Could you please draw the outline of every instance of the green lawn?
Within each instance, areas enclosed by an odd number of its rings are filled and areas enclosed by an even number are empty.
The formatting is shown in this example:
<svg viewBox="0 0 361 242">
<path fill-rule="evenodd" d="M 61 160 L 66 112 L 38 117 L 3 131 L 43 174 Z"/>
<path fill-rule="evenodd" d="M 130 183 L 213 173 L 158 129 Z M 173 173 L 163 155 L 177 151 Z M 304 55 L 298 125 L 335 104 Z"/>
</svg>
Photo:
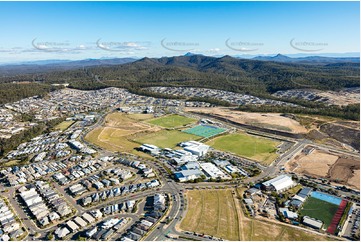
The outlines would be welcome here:
<svg viewBox="0 0 361 242">
<path fill-rule="evenodd" d="M 309 197 L 306 202 L 305 202 L 301 211 L 301 215 L 304 216 L 306 215 L 310 217 L 318 219 L 324 222 L 324 228 L 327 229 L 327 228 L 330 224 L 332 219 L 338 208 L 338 205 L 333 204 L 311 197 Z"/>
<path fill-rule="evenodd" d="M 195 135 L 185 133 L 175 130 L 162 130 L 154 133 L 146 134 L 143 136 L 135 139 L 134 141 L 141 144 L 150 144 L 155 145 L 161 148 L 172 148 L 176 147 L 177 144 L 181 142 L 200 139 L 200 137 Z"/>
<path fill-rule="evenodd" d="M 278 142 L 260 137 L 258 137 L 244 133 L 237 133 L 235 134 L 230 134 L 214 138 L 206 143 L 216 149 L 221 150 L 226 152 L 230 152 L 240 156 L 248 158 L 259 161 L 265 165 L 269 165 L 278 156 L 276 153 L 277 147 L 280 143 Z"/>
<path fill-rule="evenodd" d="M 175 115 L 169 115 L 165 116 L 150 120 L 146 121 L 149 123 L 160 126 L 166 128 L 170 128 L 181 127 L 188 124 L 195 123 L 196 121 L 196 119 L 189 118 L 184 116 L 173 114 Z"/>
</svg>

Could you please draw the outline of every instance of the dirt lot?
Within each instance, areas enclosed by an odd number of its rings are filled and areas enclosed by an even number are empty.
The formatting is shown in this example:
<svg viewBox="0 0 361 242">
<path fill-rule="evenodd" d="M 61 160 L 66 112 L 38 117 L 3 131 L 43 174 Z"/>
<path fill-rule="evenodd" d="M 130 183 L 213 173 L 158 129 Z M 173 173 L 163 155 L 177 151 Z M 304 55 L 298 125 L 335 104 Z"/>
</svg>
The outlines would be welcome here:
<svg viewBox="0 0 361 242">
<path fill-rule="evenodd" d="M 340 157 L 336 162 L 329 171 L 328 174 L 328 178 L 329 178 L 333 181 L 342 183 L 346 183 L 350 185 L 352 185 L 358 188 L 359 190 L 360 175 L 359 177 L 360 171 L 360 164 L 358 160 L 349 158 L 347 157 Z M 351 183 L 349 182 L 351 179 Z"/>
<path fill-rule="evenodd" d="M 359 189 L 360 176 L 360 166 L 359 161 L 355 158 L 345 157 L 341 157 L 337 155 L 324 152 L 324 151 L 315 150 L 310 155 L 302 154 L 295 157 L 295 159 L 287 163 L 285 167 L 287 171 L 294 172 L 300 174 L 305 174 L 318 177 L 326 178 L 331 181 L 336 182 L 340 184 L 345 184 L 353 186 Z"/>
<path fill-rule="evenodd" d="M 335 105 L 346 105 L 360 103 L 360 96 L 359 89 L 347 89 L 338 92 L 332 91 L 325 91 L 327 92 L 318 91 L 317 94 L 322 97 L 328 98 L 328 99 L 327 103 Z"/>
<path fill-rule="evenodd" d="M 286 169 L 289 171 L 304 174 L 312 175 L 320 177 L 326 177 L 331 166 L 336 162 L 339 157 L 334 155 L 325 153 L 320 151 L 313 151 L 312 153 L 308 155 L 302 154 L 298 156 L 293 160 L 286 165 Z"/>
<path fill-rule="evenodd" d="M 280 114 L 274 113 L 253 113 L 243 112 L 231 109 L 229 108 L 215 107 L 213 108 L 185 108 L 185 111 L 192 111 L 210 114 L 224 118 L 226 118 L 232 121 L 237 122 L 242 124 L 246 124 L 260 127 L 265 128 L 295 133 L 307 133 L 308 130 L 296 121 L 290 118 L 281 116 Z"/>
</svg>

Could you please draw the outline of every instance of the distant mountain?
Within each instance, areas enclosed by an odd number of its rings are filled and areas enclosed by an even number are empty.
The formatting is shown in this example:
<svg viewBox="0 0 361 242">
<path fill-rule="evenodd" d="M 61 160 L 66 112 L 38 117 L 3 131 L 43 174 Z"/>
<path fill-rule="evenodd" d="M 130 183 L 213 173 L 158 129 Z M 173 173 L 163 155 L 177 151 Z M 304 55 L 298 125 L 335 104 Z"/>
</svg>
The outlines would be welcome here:
<svg viewBox="0 0 361 242">
<path fill-rule="evenodd" d="M 187 52 L 184 56 L 190 56 L 199 55 L 204 56 L 201 54 L 196 54 L 191 52 Z"/>
<path fill-rule="evenodd" d="M 280 62 L 289 63 L 309 64 L 328 65 L 326 64 L 339 63 L 360 63 L 360 58 L 358 57 L 335 57 L 313 56 L 293 58 L 292 58 L 285 55 L 277 54 L 279 55 L 273 56 L 258 56 L 253 58 L 253 60 L 268 61 Z"/>
<path fill-rule="evenodd" d="M 119 65 L 132 62 L 137 59 L 131 58 L 113 58 L 111 59 L 87 59 L 75 61 L 67 60 L 45 60 L 28 62 L 24 62 L 15 64 L 7 65 L 0 65 L 0 76 L 7 76 L 23 74 L 35 74 L 41 72 L 45 72 L 61 70 L 65 71 L 66 70 L 78 69 L 79 68 L 97 66 L 104 66 Z"/>
<path fill-rule="evenodd" d="M 264 96 L 279 90 L 306 88 L 325 90 L 335 90 L 347 87 L 359 87 L 359 66 L 354 63 L 341 63 L 330 65 L 316 65 L 271 61 L 263 61 L 251 59 L 243 59 L 225 56 L 219 58 L 201 55 L 179 56 L 156 58 L 145 58 L 121 65 L 100 65 L 87 68 L 67 71 L 59 71 L 46 74 L 39 73 L 34 80 L 45 82 L 69 82 L 74 88 L 87 89 L 101 88 L 105 86 L 114 86 L 137 89 L 152 86 L 185 86 L 214 88 L 238 92 L 247 92 Z M 277 59 L 286 59 L 288 58 L 278 54 Z"/>
<path fill-rule="evenodd" d="M 273 56 L 271 60 L 244 59 L 231 57 L 227 55 L 219 58 L 193 54 L 192 55 L 155 58 L 146 57 L 138 60 L 84 60 L 77 63 L 71 62 L 64 63 L 62 68 L 73 68 L 71 69 L 57 69 L 53 71 L 49 68 L 45 71 L 40 70 L 32 75 L 13 75 L 0 78 L 0 82 L 33 81 L 45 83 L 70 83 L 71 87 L 82 89 L 96 89 L 113 86 L 136 89 L 152 86 L 185 86 L 213 88 L 237 92 L 247 92 L 257 96 L 266 96 L 280 90 L 307 88 L 323 90 L 336 90 L 349 87 L 359 87 L 359 81 L 360 69 L 358 63 L 348 62 L 311 65 L 307 63 L 288 61 L 296 59 L 281 55 Z M 74 66 L 87 66 L 87 68 L 74 68 Z M 318 59 L 303 57 L 307 60 Z M 113 64 L 118 61 L 124 64 Z"/>
</svg>

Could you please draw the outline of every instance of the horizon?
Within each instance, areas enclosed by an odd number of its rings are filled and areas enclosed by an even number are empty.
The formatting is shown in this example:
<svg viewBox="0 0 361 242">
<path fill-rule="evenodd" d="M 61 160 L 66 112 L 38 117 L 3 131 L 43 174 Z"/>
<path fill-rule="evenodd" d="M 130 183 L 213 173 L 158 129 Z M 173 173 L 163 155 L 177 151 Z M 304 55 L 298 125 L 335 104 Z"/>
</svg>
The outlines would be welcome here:
<svg viewBox="0 0 361 242">
<path fill-rule="evenodd" d="M 207 56 L 208 57 L 221 58 L 225 56 L 230 56 L 234 58 L 243 59 L 251 59 L 259 57 L 275 57 L 279 55 L 285 56 L 294 59 L 301 58 L 314 57 L 337 58 L 360 58 L 360 53 L 353 52 L 349 53 L 322 53 L 318 55 L 310 54 L 309 55 L 301 53 L 291 54 L 283 54 L 279 53 L 277 54 L 257 55 L 255 56 L 251 55 L 247 56 L 227 55 L 205 55 L 197 53 L 188 52 L 188 53 L 182 55 L 164 56 L 154 57 L 140 56 L 118 57 L 104 57 L 94 58 L 88 57 L 90 58 L 76 59 L 46 59 L 30 60 L 10 62 L 0 62 L 0 66 L 13 65 L 30 65 L 32 64 L 43 65 L 61 63 L 68 62 L 72 62 L 90 60 L 100 60 L 123 59 L 132 59 L 139 60 L 145 58 L 154 58 L 156 59 L 165 57 L 169 58 L 172 57 L 176 57 L 185 56 L 186 54 L 199 55 Z M 43 61 L 45 63 L 38 64 Z"/>
<path fill-rule="evenodd" d="M 359 57 L 360 47 L 359 2 L 181 2 L 15 2 L 0 2 L 0 23 L 3 27 L 3 33 L 0 39 L 0 56 L 2 64 L 33 61 L 56 60 L 75 60 L 111 58 L 140 58 L 144 57 L 155 58 L 183 55 L 188 52 L 210 56 L 219 56 L 228 55 L 238 57 L 273 56 L 279 53 L 291 57 L 296 56 Z"/>
</svg>

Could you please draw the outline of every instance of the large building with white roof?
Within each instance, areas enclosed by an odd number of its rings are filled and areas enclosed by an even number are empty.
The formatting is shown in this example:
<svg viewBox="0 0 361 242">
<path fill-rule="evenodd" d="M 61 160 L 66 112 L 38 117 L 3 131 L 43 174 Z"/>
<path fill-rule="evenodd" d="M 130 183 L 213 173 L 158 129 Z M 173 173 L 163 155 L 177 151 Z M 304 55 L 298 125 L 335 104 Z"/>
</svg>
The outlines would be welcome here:
<svg viewBox="0 0 361 242">
<path fill-rule="evenodd" d="M 296 184 L 292 179 L 292 178 L 286 175 L 281 175 L 274 178 L 263 183 L 262 182 L 262 187 L 266 190 L 273 190 L 279 193 L 279 192 L 283 192 L 295 186 Z"/>
<path fill-rule="evenodd" d="M 180 144 L 181 148 L 182 146 L 184 150 L 189 152 L 199 157 L 204 156 L 208 151 L 210 147 L 209 146 L 199 142 L 195 141 L 187 141 L 189 142 L 184 142 Z"/>
<path fill-rule="evenodd" d="M 207 176 L 214 179 L 220 177 L 218 178 L 225 179 L 230 179 L 231 177 L 227 175 L 212 163 L 207 162 L 205 163 L 201 163 L 200 166 L 204 172 Z"/>
</svg>

